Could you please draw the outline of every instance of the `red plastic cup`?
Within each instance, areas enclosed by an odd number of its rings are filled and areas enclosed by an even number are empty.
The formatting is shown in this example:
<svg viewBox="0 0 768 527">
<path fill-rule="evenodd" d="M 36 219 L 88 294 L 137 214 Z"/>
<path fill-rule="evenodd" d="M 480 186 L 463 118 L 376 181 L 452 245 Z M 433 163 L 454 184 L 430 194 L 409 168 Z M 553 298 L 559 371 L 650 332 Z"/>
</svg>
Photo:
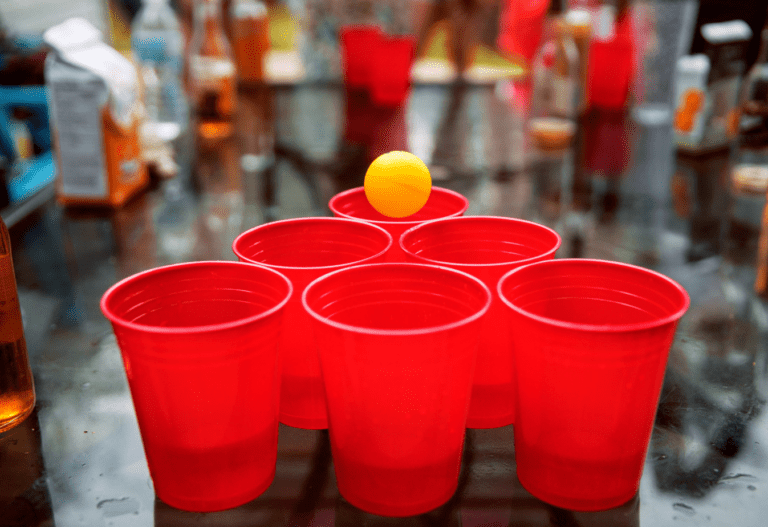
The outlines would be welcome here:
<svg viewBox="0 0 768 527">
<path fill-rule="evenodd" d="M 346 85 L 352 88 L 368 88 L 371 82 L 372 68 L 373 63 L 372 59 L 377 52 L 383 37 L 383 31 L 376 25 L 350 25 L 339 28 L 339 38 L 343 72 Z"/>
<path fill-rule="evenodd" d="M 235 262 L 195 262 L 157 268 L 134 275 L 114 285 L 102 296 L 101 309 L 112 324 L 122 356 L 155 491 L 161 500 L 171 506 L 190 511 L 216 511 L 238 506 L 254 499 L 267 489 L 275 474 L 278 432 L 278 339 L 283 311 L 292 292 L 290 280 L 273 270 Z"/>
<path fill-rule="evenodd" d="M 553 259 L 562 239 L 555 231 L 541 225 L 513 218 L 476 216 L 441 219 L 421 224 L 405 232 L 398 241 L 408 261 L 446 266 L 469 273 L 482 281 L 493 291 L 501 277 L 510 270 L 534 262 Z M 504 329 L 507 321 L 506 310 L 494 292 L 490 308 L 483 320 L 467 425 L 470 428 L 491 428 L 509 425 L 514 422 L 515 392 L 510 336 Z"/>
<path fill-rule="evenodd" d="M 415 53 L 416 42 L 413 36 L 391 36 L 382 38 L 374 52 L 372 59 L 370 92 L 372 100 L 376 103 L 383 106 L 398 106 L 406 100 L 410 87 L 410 75 Z"/>
<path fill-rule="evenodd" d="M 502 4 L 501 13 L 499 20 L 499 33 L 497 44 L 500 50 L 506 54 L 521 57 L 529 64 L 533 62 L 536 52 L 540 45 L 544 26 L 544 21 L 549 4 L 549 0 L 505 0 Z"/>
<path fill-rule="evenodd" d="M 387 262 L 405 262 L 405 256 L 397 241 L 405 231 L 419 224 L 432 220 L 447 217 L 462 216 L 468 207 L 468 200 L 459 193 L 439 187 L 432 187 L 429 198 L 423 208 L 414 214 L 403 218 L 391 218 L 383 215 L 374 209 L 367 200 L 363 187 L 358 187 L 336 194 L 329 202 L 329 208 L 336 217 L 361 220 L 382 227 L 392 235 L 394 242 L 386 257 Z"/>
<path fill-rule="evenodd" d="M 444 267 L 402 263 L 387 263 L 352 267 L 325 275 L 309 285 L 303 295 L 303 306 L 314 319 L 315 332 L 328 404 L 330 441 L 339 491 L 346 500 L 363 511 L 386 516 L 409 516 L 424 513 L 445 503 L 455 491 L 458 480 L 464 433 L 481 319 L 490 305 L 491 293 L 483 283 L 470 275 Z"/>
<path fill-rule="evenodd" d="M 297 428 L 323 429 L 328 427 L 325 394 L 309 318 L 301 304 L 301 294 L 311 281 L 329 272 L 353 265 L 383 261 L 385 255 L 392 243 L 392 238 L 384 229 L 363 222 L 338 218 L 317 217 L 313 218 L 298 218 L 268 223 L 256 227 L 238 236 L 231 247 L 240 261 L 267 266 L 287 276 L 293 284 L 294 292 L 286 306 L 283 318 L 284 327 L 280 340 L 280 356 L 282 375 L 280 403 L 280 422 Z"/>
<path fill-rule="evenodd" d="M 497 292 L 508 308 L 518 383 L 518 401 L 515 426 L 515 447 L 518 478 L 524 487 L 537 498 L 561 508 L 588 511 L 612 508 L 630 500 L 637 492 L 653 425 L 668 355 L 677 323 L 689 306 L 689 297 L 680 285 L 665 276 L 643 268 L 609 261 L 566 259 L 534 263 L 507 273 L 499 282 Z"/>
<path fill-rule="evenodd" d="M 633 58 L 634 52 L 630 26 L 630 28 L 616 33 L 610 40 L 601 40 L 595 39 L 590 43 L 587 79 L 588 86 L 587 91 L 589 105 L 606 109 L 621 109 L 627 104 L 635 68 Z"/>
</svg>

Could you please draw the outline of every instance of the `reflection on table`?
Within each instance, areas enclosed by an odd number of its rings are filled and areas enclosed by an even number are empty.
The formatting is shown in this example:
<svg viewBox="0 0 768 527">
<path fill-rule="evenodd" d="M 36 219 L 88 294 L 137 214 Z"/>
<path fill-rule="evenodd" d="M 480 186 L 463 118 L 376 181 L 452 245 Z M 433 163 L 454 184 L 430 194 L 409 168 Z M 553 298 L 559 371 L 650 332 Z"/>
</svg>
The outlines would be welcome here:
<svg viewBox="0 0 768 527">
<path fill-rule="evenodd" d="M 700 160 L 679 156 L 665 195 L 647 181 L 653 164 L 637 159 L 638 129 L 630 114 L 591 114 L 581 123 L 572 146 L 558 151 L 531 150 L 523 132 L 521 110 L 495 86 L 457 83 L 445 86 L 415 85 L 405 106 L 380 109 L 365 95 L 328 84 L 242 87 L 234 136 L 211 141 L 184 137 L 177 150 L 180 169 L 176 178 L 155 180 L 148 190 L 117 211 L 61 208 L 51 200 L 12 227 L 15 262 L 38 398 L 38 455 L 18 454 L 12 436 L 1 437 L 3 481 L 14 483 L 3 495 L 3 503 L 33 502 L 40 525 L 121 525 L 414 525 L 669 526 L 684 522 L 757 526 L 766 512 L 766 418 L 762 410 L 768 375 L 764 341 L 768 322 L 764 300 L 754 293 L 755 253 L 761 225 L 721 175 L 729 167 L 727 151 Z M 380 152 L 398 148 L 413 151 L 429 164 L 435 185 L 458 191 L 469 199 L 468 215 L 500 215 L 533 220 L 555 229 L 564 239 L 558 257 L 594 257 L 633 263 L 657 270 L 682 283 L 693 299 L 673 346 L 639 496 L 624 506 L 600 513 L 578 513 L 554 508 L 530 496 L 516 479 L 512 427 L 467 431 L 458 492 L 445 506 L 419 517 L 394 519 L 372 516 L 350 506 L 337 492 L 327 433 L 281 426 L 276 480 L 263 496 L 241 507 L 217 513 L 195 514 L 174 509 L 155 499 L 117 345 L 97 305 L 102 293 L 117 280 L 147 268 L 176 262 L 209 259 L 235 260 L 230 244 L 239 233 L 270 220 L 328 214 L 327 200 L 337 192 L 359 185 L 369 162 Z"/>
</svg>

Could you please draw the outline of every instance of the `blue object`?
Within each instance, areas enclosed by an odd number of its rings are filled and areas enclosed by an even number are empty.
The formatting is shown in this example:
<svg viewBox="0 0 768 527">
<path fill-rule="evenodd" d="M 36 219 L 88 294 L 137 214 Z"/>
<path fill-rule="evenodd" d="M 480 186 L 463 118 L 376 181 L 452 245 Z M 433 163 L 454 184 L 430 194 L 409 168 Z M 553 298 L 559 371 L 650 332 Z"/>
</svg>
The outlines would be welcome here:
<svg viewBox="0 0 768 527">
<path fill-rule="evenodd" d="M 14 168 L 15 175 L 7 184 L 10 203 L 14 203 L 20 201 L 33 194 L 55 179 L 56 171 L 52 150 L 48 150 L 40 155 L 28 160 L 17 162 Z"/>
<path fill-rule="evenodd" d="M 55 179 L 56 170 L 51 149 L 51 138 L 48 109 L 47 90 L 44 86 L 28 86 L 8 87 L 0 86 L 0 154 L 9 160 L 13 168 L 11 172 L 15 176 L 7 183 L 10 202 L 15 203 L 33 194 Z M 21 108 L 32 114 L 25 122 L 34 145 L 44 153 L 30 160 L 20 160 L 17 152 L 11 125 L 11 119 L 14 111 Z"/>
</svg>

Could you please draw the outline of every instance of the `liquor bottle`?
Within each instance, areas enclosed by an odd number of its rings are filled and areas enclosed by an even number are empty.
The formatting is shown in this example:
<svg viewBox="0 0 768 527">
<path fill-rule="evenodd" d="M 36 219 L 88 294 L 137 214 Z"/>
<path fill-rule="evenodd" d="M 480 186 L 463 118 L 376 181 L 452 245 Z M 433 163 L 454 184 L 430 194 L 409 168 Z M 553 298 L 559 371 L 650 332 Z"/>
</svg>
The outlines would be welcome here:
<svg viewBox="0 0 768 527">
<path fill-rule="evenodd" d="M 740 93 L 739 110 L 739 133 L 733 158 L 731 177 L 734 190 L 733 211 L 742 213 L 737 219 L 760 232 L 758 241 L 757 270 L 755 289 L 758 294 L 765 298 L 768 294 L 768 200 L 765 195 L 768 190 L 768 25 L 761 32 L 761 45 L 758 58 L 747 74 Z"/>
<path fill-rule="evenodd" d="M 184 41 L 178 18 L 169 4 L 169 0 L 143 0 L 143 4 L 132 25 L 132 48 L 140 63 L 145 87 L 145 104 L 147 112 L 147 123 L 154 135 L 163 141 L 173 141 L 186 127 L 187 113 L 182 81 Z"/>
<path fill-rule="evenodd" d="M 739 132 L 735 156 L 733 177 L 762 182 L 761 189 L 768 180 L 768 26 L 762 30 L 762 41 L 758 59 L 748 72 L 741 91 L 738 115 L 740 115 L 738 127 Z"/>
<path fill-rule="evenodd" d="M 563 19 L 563 0 L 552 0 L 547 18 L 544 32 L 545 38 L 535 57 L 533 67 L 533 90 L 531 116 L 529 123 L 529 132 L 535 144 L 542 149 L 558 149 L 566 147 L 570 144 L 575 132 L 576 100 L 579 70 L 578 51 L 568 28 Z"/>
<path fill-rule="evenodd" d="M 573 6 L 567 12 L 564 18 L 569 31 L 573 39 L 578 53 L 579 75 L 579 81 L 577 89 L 576 103 L 579 113 L 583 113 L 587 108 L 586 92 L 587 88 L 587 71 L 590 42 L 592 37 L 592 13 L 588 10 L 577 6 Z"/>
<path fill-rule="evenodd" d="M 768 196 L 766 196 L 766 201 L 763 210 L 760 232 L 758 239 L 756 270 L 756 275 L 754 287 L 755 292 L 760 296 L 764 298 L 768 296 Z"/>
<path fill-rule="evenodd" d="M 195 10 L 195 18 L 193 34 L 190 44 L 189 61 L 189 90 L 196 117 L 197 134 L 208 139 L 230 136 L 234 131 L 232 119 L 235 113 L 237 101 L 236 94 L 236 68 L 232 58 L 230 45 L 225 35 L 220 0 L 198 0 Z"/>
<path fill-rule="evenodd" d="M 270 46 L 269 35 L 269 24 L 267 8 L 262 0 L 233 0 L 231 7 L 231 21 L 234 53 L 239 80 L 246 82 L 257 82 L 263 80 L 264 70 L 264 60 Z"/>
<path fill-rule="evenodd" d="M 0 217 L 0 432 L 10 429 L 24 420 L 31 412 L 35 404 L 35 394 L 32 375 L 28 359 L 12 259 L 9 233 L 5 224 Z"/>
<path fill-rule="evenodd" d="M 125 56 L 130 58 L 131 48 L 131 13 L 128 6 L 123 2 L 119 0 L 107 0 L 105 8 L 106 22 L 108 30 L 108 37 L 107 42 L 116 50 Z"/>
</svg>

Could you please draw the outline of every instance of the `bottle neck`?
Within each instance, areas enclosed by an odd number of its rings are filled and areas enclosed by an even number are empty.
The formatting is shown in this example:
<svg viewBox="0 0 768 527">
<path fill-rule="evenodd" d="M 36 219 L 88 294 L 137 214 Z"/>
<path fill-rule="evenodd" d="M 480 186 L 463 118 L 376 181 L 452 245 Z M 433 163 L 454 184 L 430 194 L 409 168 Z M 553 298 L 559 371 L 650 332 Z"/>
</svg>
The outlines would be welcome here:
<svg viewBox="0 0 768 527">
<path fill-rule="evenodd" d="M 198 3 L 195 10 L 193 40 L 192 49 L 205 55 L 229 55 L 229 44 L 223 28 L 221 5 L 220 0 L 203 0 Z"/>
<path fill-rule="evenodd" d="M 211 22 L 221 27 L 221 4 L 220 0 L 200 0 L 195 7 L 194 14 L 195 23 L 198 27 L 202 26 L 206 26 Z"/>
</svg>

